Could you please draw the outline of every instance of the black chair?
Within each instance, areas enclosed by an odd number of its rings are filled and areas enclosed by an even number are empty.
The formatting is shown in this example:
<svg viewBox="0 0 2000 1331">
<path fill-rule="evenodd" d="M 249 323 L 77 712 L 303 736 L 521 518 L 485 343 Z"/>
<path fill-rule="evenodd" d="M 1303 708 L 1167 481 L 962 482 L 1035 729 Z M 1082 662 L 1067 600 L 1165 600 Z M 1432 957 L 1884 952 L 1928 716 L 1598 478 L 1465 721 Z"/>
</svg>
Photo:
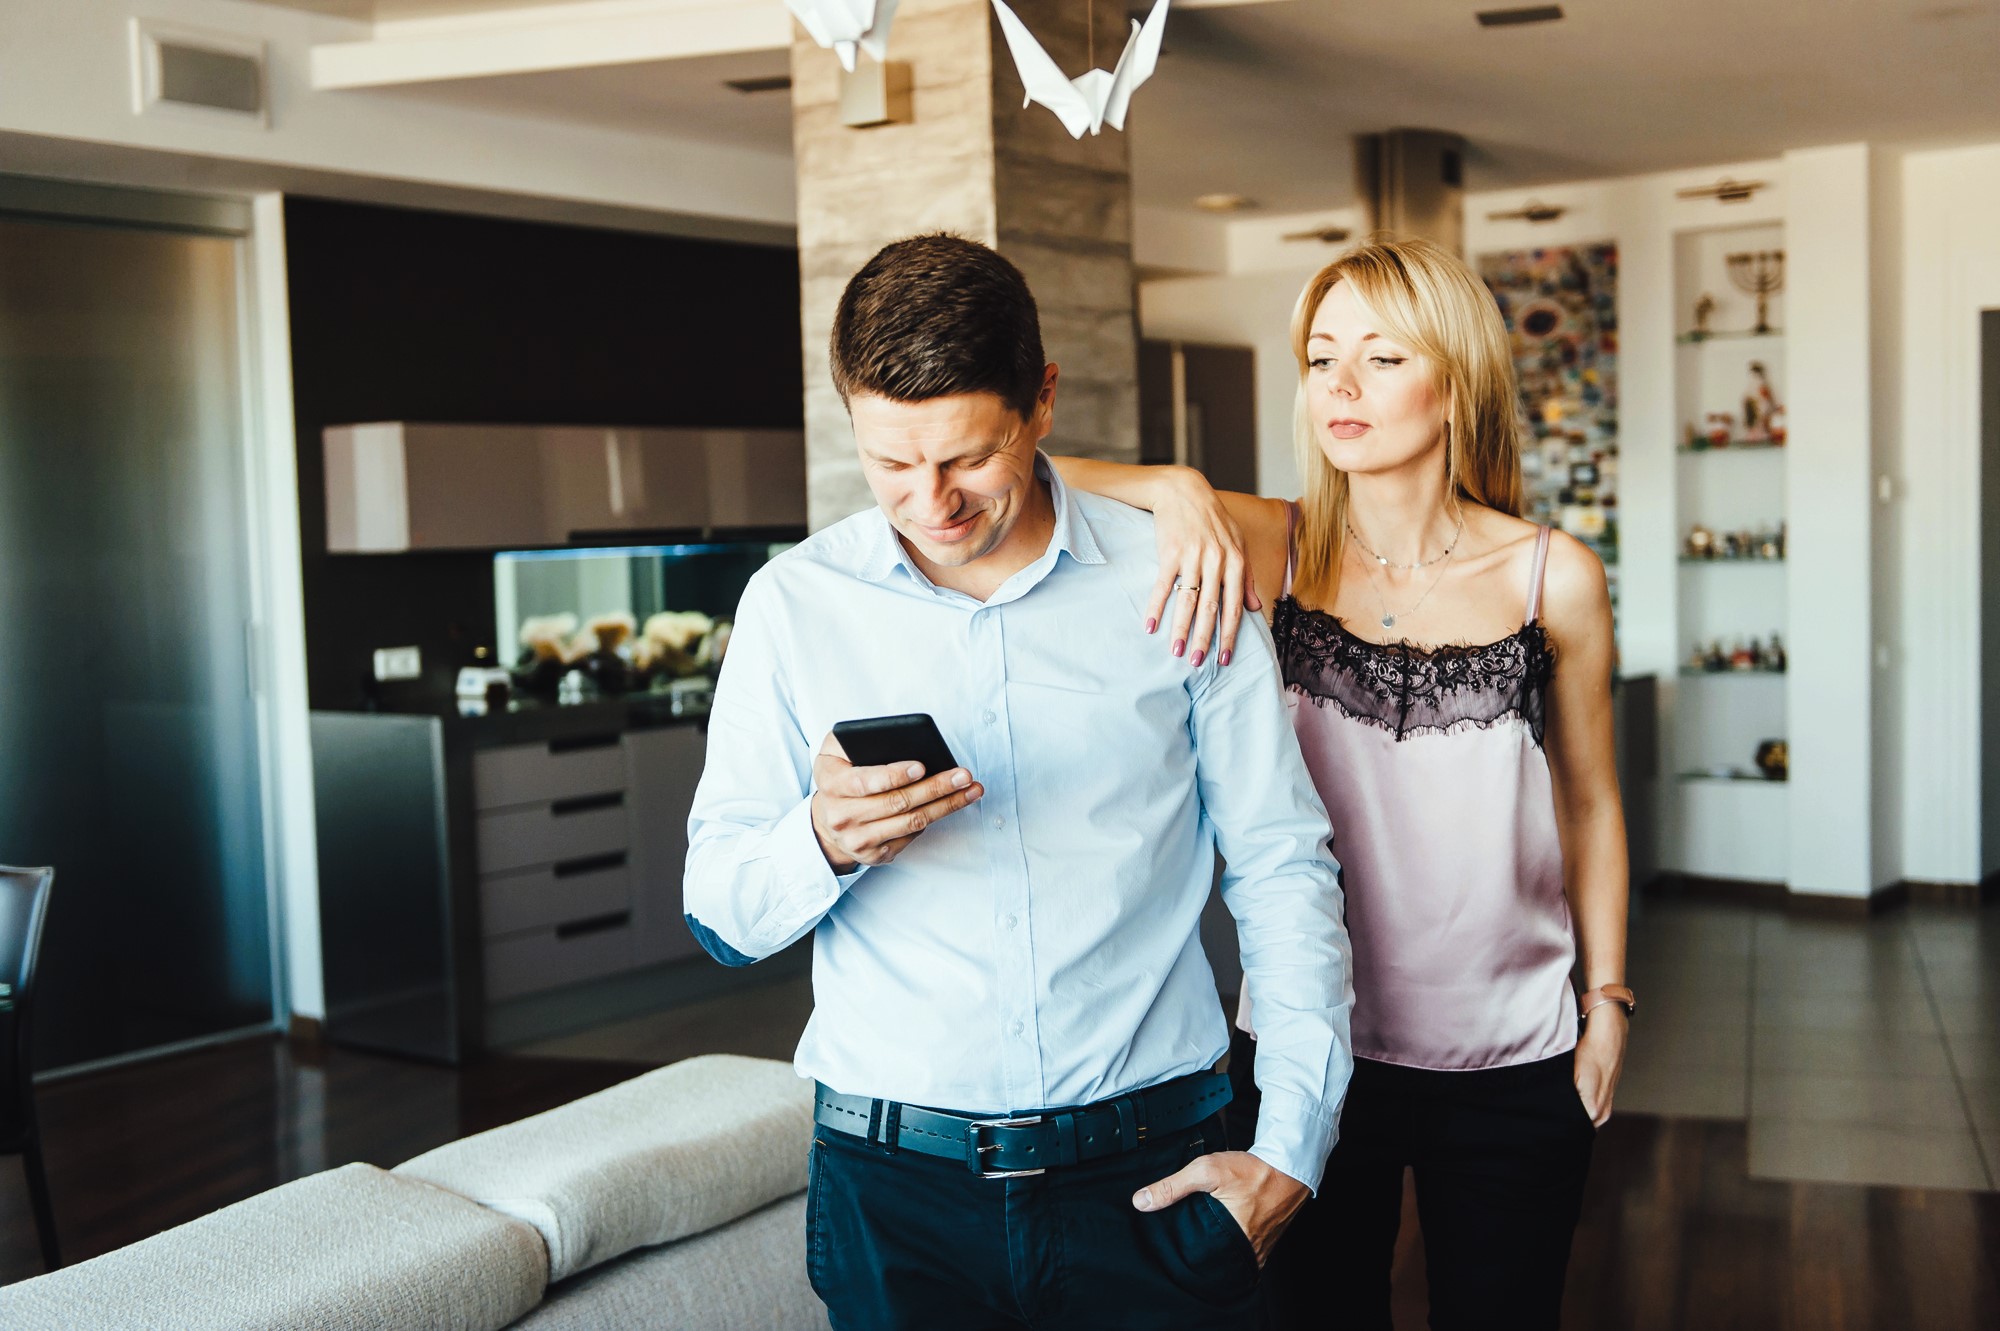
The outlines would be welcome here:
<svg viewBox="0 0 2000 1331">
<path fill-rule="evenodd" d="M 0 1155 L 21 1154 L 46 1268 L 54 1271 L 60 1264 L 54 1217 L 44 1171 L 29 1052 L 31 1015 L 40 942 L 54 870 L 0 867 Z"/>
</svg>

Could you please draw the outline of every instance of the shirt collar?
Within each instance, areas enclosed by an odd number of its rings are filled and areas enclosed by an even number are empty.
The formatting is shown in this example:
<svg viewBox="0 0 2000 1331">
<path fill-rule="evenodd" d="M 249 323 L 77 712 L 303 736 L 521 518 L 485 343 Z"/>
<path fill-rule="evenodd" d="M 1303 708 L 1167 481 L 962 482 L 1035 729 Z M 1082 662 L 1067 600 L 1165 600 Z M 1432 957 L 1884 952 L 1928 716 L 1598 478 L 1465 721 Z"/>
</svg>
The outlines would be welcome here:
<svg viewBox="0 0 2000 1331">
<path fill-rule="evenodd" d="M 1035 476 L 1048 484 L 1056 522 L 1047 551 L 1028 567 L 1052 568 L 1055 556 L 1066 553 L 1079 564 L 1103 564 L 1106 558 L 1074 496 L 1044 452 L 1036 450 Z M 857 574 L 867 581 L 882 582 L 899 567 L 922 587 L 934 586 L 913 561 L 886 514 L 877 506 L 873 511 L 869 524 L 869 533 Z"/>
</svg>

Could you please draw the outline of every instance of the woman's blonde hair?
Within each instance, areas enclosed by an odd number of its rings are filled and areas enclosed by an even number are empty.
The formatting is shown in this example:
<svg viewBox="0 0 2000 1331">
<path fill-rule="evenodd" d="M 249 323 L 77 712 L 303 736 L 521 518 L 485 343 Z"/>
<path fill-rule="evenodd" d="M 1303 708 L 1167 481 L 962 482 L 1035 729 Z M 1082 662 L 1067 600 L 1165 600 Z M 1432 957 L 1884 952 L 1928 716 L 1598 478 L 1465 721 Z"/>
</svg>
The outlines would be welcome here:
<svg viewBox="0 0 2000 1331">
<path fill-rule="evenodd" d="M 1446 468 L 1449 493 L 1518 517 L 1523 508 L 1516 384 L 1510 338 L 1497 306 L 1485 285 L 1462 259 L 1430 241 L 1380 233 L 1350 249 L 1320 270 L 1302 290 L 1291 323 L 1291 342 L 1301 373 L 1295 413 L 1295 442 L 1304 488 L 1297 537 L 1296 587 L 1315 591 L 1330 601 L 1336 593 L 1347 528 L 1348 476 L 1330 463 L 1317 440 L 1307 402 L 1308 340 L 1316 313 L 1331 288 L 1345 280 L 1384 333 L 1422 356 L 1433 370 L 1435 388 L 1446 402 Z"/>
</svg>

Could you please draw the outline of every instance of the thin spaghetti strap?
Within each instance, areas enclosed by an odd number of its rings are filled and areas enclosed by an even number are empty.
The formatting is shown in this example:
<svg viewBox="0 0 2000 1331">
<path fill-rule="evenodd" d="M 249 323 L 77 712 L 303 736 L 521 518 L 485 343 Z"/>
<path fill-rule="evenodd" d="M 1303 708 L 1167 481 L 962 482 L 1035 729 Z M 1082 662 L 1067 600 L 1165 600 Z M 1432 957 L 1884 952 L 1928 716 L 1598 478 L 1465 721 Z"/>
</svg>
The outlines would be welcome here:
<svg viewBox="0 0 2000 1331">
<path fill-rule="evenodd" d="M 1289 596 L 1292 591 L 1297 559 L 1296 533 L 1299 510 L 1298 504 L 1294 501 L 1286 500 L 1287 518 L 1287 555 L 1281 596 Z"/>
<path fill-rule="evenodd" d="M 1539 616 L 1546 559 L 1552 528 L 1545 525 L 1539 528 L 1530 583 L 1525 622 L 1532 625 Z"/>
</svg>

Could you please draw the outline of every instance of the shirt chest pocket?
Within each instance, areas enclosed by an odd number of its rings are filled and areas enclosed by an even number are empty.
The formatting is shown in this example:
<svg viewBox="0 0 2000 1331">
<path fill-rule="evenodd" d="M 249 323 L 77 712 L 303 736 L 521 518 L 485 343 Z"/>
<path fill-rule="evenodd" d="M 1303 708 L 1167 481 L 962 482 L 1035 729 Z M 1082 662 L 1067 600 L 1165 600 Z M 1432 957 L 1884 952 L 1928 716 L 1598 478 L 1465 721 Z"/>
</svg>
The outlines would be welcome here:
<svg viewBox="0 0 2000 1331">
<path fill-rule="evenodd" d="M 1098 804 L 1128 801 L 1158 781 L 1183 781 L 1192 778 L 1193 759 L 1188 696 L 1183 688 L 1139 682 L 1112 683 L 1092 678 L 1073 677 L 1062 682 L 1015 678 L 1008 683 L 1008 702 L 1014 754 L 1022 790 L 1046 800 L 1066 801 L 1080 814 Z"/>
</svg>

